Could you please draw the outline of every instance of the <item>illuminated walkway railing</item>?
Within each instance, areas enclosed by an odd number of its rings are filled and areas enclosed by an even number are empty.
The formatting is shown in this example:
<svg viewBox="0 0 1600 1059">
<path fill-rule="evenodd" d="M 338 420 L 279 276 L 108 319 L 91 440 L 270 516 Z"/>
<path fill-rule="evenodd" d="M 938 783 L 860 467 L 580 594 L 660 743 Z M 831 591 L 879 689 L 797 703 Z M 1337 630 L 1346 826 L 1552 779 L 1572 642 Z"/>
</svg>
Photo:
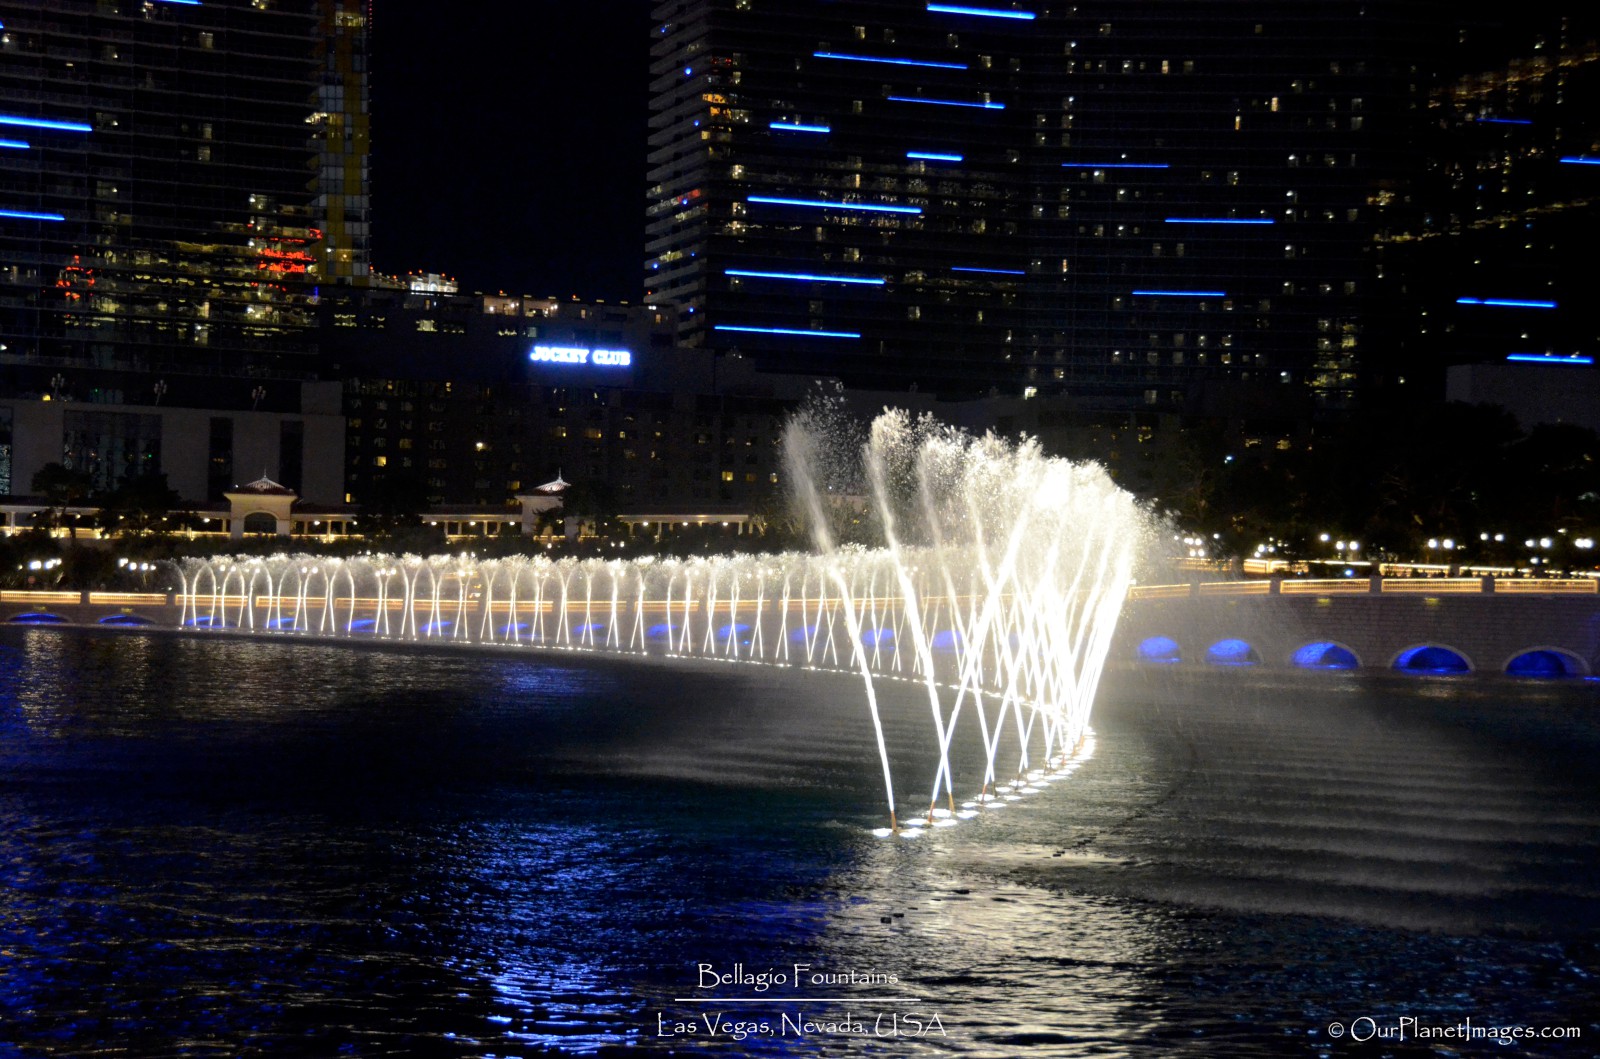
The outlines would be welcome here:
<svg viewBox="0 0 1600 1059">
<path fill-rule="evenodd" d="M 51 605 L 128 606 L 161 607 L 175 602 L 177 598 L 166 593 L 62 590 L 0 590 L 0 603 L 12 603 L 28 605 Z"/>
<path fill-rule="evenodd" d="M 1130 602 L 1148 601 L 1196 596 L 1337 595 L 1394 594 L 1411 595 L 1463 595 L 1486 594 L 1549 595 L 1600 595 L 1600 578 L 1496 578 L 1492 577 L 1438 578 L 1409 578 L 1309 579 L 1256 579 L 1131 586 L 1127 597 Z"/>
</svg>

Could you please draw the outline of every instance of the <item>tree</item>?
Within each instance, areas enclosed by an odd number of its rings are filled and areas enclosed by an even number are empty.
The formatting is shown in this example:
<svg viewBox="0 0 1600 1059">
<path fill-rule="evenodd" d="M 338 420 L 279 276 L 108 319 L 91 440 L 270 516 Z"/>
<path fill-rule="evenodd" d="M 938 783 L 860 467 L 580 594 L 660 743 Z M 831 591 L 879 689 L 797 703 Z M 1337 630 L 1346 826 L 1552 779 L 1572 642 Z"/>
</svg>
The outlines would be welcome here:
<svg viewBox="0 0 1600 1059">
<path fill-rule="evenodd" d="M 179 494 L 169 487 L 166 475 L 156 472 L 128 479 L 100 498 L 100 523 L 104 529 L 126 536 L 138 536 L 148 534 L 163 534 L 175 527 L 171 520 L 174 511 L 182 502 Z"/>
<path fill-rule="evenodd" d="M 427 485 L 419 475 L 404 473 L 385 475 L 375 480 L 361 506 L 360 523 L 367 534 L 388 535 L 404 529 L 419 526 L 422 516 L 429 506 Z"/>
<path fill-rule="evenodd" d="M 44 513 L 46 529 L 65 524 L 69 531 L 69 536 L 75 539 L 75 523 L 66 518 L 66 509 L 79 503 L 88 497 L 91 487 L 91 479 L 85 472 L 67 467 L 57 461 L 45 465 L 36 472 L 31 481 L 31 492 L 44 498 L 48 506 Z"/>
<path fill-rule="evenodd" d="M 1509 528 L 1534 531 L 1535 537 L 1565 527 L 1584 530 L 1600 520 L 1600 439 L 1594 431 L 1570 424 L 1540 424 L 1511 447 L 1508 460 L 1511 473 L 1506 476 L 1502 510 L 1496 512 L 1498 522 Z"/>
<path fill-rule="evenodd" d="M 603 533 L 608 523 L 615 521 L 618 509 L 615 491 L 607 482 L 584 481 L 570 486 L 562 495 L 563 504 L 560 515 L 567 519 L 575 518 L 592 525 L 597 536 Z"/>
</svg>

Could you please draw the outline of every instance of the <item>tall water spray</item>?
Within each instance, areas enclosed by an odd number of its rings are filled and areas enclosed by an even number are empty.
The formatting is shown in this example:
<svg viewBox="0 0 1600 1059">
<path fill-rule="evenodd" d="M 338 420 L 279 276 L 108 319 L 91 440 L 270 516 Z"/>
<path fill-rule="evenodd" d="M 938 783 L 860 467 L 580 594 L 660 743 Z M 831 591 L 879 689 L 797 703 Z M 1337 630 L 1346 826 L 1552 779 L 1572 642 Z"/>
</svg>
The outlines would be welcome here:
<svg viewBox="0 0 1600 1059">
<path fill-rule="evenodd" d="M 863 433 L 821 404 L 794 418 L 784 437 L 790 486 L 815 539 L 816 553 L 627 560 L 371 555 L 348 560 L 288 555 L 185 560 L 183 567 L 183 623 L 189 628 L 698 658 L 855 672 L 861 678 L 880 757 L 891 824 L 877 833 L 915 835 L 896 813 L 895 776 L 876 691 L 883 680 L 914 681 L 926 695 L 937 754 L 922 763 L 931 798 L 918 823 L 944 827 L 1031 790 L 1083 749 L 1095 693 L 1144 530 L 1140 510 L 1098 467 L 1044 457 L 1035 443 L 1011 444 L 888 412 Z M 951 744 L 963 724 L 976 724 L 983 753 L 976 765 L 952 763 Z M 973 795 L 958 804 L 957 783 L 969 784 Z M 1000 760 L 1007 726 L 1015 737 Z"/>
<path fill-rule="evenodd" d="M 865 442 L 857 445 L 849 419 L 821 402 L 790 421 L 785 438 L 789 481 L 849 615 L 875 611 L 873 600 L 861 601 L 846 570 L 859 565 L 861 557 L 839 547 L 834 525 L 870 523 L 878 538 L 928 701 L 940 752 L 934 767 L 927 822 L 937 824 L 957 813 L 949 748 L 965 708 L 975 716 L 987 754 L 977 802 L 966 802 L 967 812 L 990 797 L 997 781 L 997 754 L 1005 723 L 1014 722 L 1019 746 L 1017 777 L 1028 778 L 1031 746 L 1039 746 L 1045 769 L 1061 766 L 1080 746 L 1146 523 L 1132 498 L 1098 466 L 1045 457 L 1035 441 L 1009 444 L 991 434 L 977 439 L 935 421 L 889 410 L 873 422 Z M 885 775 L 892 828 L 896 826 L 892 775 L 864 646 L 858 655 Z M 948 649 L 952 664 L 941 666 L 934 649 Z"/>
</svg>

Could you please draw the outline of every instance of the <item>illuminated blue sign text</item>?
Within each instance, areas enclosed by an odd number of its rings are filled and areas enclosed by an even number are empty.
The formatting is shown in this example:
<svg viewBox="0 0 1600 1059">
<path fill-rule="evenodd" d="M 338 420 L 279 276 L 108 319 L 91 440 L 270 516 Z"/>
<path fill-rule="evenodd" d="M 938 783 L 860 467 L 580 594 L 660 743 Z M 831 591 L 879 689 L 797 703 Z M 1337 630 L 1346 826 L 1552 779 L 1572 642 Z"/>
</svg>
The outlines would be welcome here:
<svg viewBox="0 0 1600 1059">
<path fill-rule="evenodd" d="M 586 347 L 535 345 L 530 355 L 530 361 L 538 363 L 553 363 L 610 367 L 626 367 L 631 365 L 631 352 L 626 350 L 592 349 Z"/>
</svg>

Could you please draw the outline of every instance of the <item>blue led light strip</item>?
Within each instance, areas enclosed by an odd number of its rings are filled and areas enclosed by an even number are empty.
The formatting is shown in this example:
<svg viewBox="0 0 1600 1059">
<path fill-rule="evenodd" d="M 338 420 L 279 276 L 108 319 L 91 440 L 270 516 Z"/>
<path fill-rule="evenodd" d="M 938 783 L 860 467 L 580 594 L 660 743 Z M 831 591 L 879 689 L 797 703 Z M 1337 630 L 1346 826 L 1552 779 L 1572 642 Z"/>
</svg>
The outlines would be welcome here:
<svg viewBox="0 0 1600 1059">
<path fill-rule="evenodd" d="M 1590 165 L 1600 165 L 1600 158 L 1591 158 L 1580 156 L 1568 156 L 1558 159 L 1562 164 Z"/>
<path fill-rule="evenodd" d="M 796 336 L 859 339 L 861 333 L 762 327 L 729 325 L 715 325 L 713 329 L 719 331 L 758 333 Z"/>
<path fill-rule="evenodd" d="M 1024 270 L 996 269 L 990 268 L 965 267 L 951 267 L 950 271 L 954 272 L 977 273 L 1012 275 L 1025 275 L 1028 273 Z"/>
<path fill-rule="evenodd" d="M 1274 219 L 1267 218 L 1249 219 L 1214 218 L 1169 217 L 1164 219 L 1164 223 L 1175 224 L 1208 224 L 1231 225 L 1271 225 L 1275 223 Z"/>
<path fill-rule="evenodd" d="M 967 64 L 908 59 L 904 58 L 881 57 L 819 51 L 813 53 L 813 57 L 836 60 L 897 65 L 960 70 L 968 70 Z"/>
<path fill-rule="evenodd" d="M 1158 169 L 1162 170 L 1170 168 L 1168 163 L 1090 163 L 1068 162 L 1062 164 L 1062 168 L 1105 169 Z"/>
<path fill-rule="evenodd" d="M 1593 357 L 1574 355 L 1564 357 L 1533 354 L 1511 354 L 1506 357 L 1506 361 L 1517 362 L 1579 365 L 1588 365 L 1594 362 Z"/>
<path fill-rule="evenodd" d="M 815 133 L 831 133 L 831 126 L 778 122 L 769 122 L 769 128 L 776 130 Z"/>
<path fill-rule="evenodd" d="M 1132 295 L 1139 296 L 1166 297 L 1227 297 L 1226 291 L 1199 290 L 1163 290 L 1137 289 L 1130 292 Z"/>
<path fill-rule="evenodd" d="M 959 162 L 964 161 L 964 156 L 960 154 L 929 152 L 907 151 L 906 155 L 907 159 Z"/>
<path fill-rule="evenodd" d="M 53 213 L 34 212 L 28 211 L 0 210 L 0 218 L 8 218 L 13 219 L 60 222 L 65 220 L 64 215 Z"/>
<path fill-rule="evenodd" d="M 923 212 L 921 208 L 915 207 L 869 204 L 844 203 L 822 200 L 812 200 L 758 196 L 748 196 L 747 201 L 753 203 L 800 206 L 813 208 L 839 209 L 910 214 L 919 214 Z"/>
<path fill-rule="evenodd" d="M 1478 123 L 1518 125 L 1532 125 L 1533 121 L 1526 119 L 1483 118 L 1481 117 L 1476 119 Z"/>
<path fill-rule="evenodd" d="M 1033 12 L 951 5 L 935 3 L 926 3 L 926 11 L 934 13 L 955 14 L 1018 20 L 1034 20 L 1038 16 Z"/>
<path fill-rule="evenodd" d="M 1463 297 L 1456 299 L 1456 304 L 1467 305 L 1477 305 L 1493 307 L 1508 307 L 1550 309 L 1557 309 L 1557 303 L 1553 301 L 1500 299 L 1485 299 Z"/>
<path fill-rule="evenodd" d="M 157 2 L 161 2 L 186 5 L 189 6 L 201 6 L 201 0 L 157 0 Z"/>
<path fill-rule="evenodd" d="M 734 269 L 724 269 L 727 276 L 755 278 L 881 286 L 885 284 L 886 280 L 879 278 L 855 277 L 830 275 L 757 271 Z"/>
<path fill-rule="evenodd" d="M 7 139 L 0 139 L 0 148 L 23 149 L 30 149 L 31 145 L 27 142 L 23 141 Z"/>
<path fill-rule="evenodd" d="M 1005 104 L 990 102 L 970 102 L 899 96 L 892 95 L 885 98 L 890 101 L 970 108 L 998 110 L 1005 109 Z"/>
<path fill-rule="evenodd" d="M 30 118 L 7 115 L 0 115 L 0 125 L 27 127 L 74 132 L 91 132 L 92 128 L 88 124 L 47 119 Z"/>
</svg>

